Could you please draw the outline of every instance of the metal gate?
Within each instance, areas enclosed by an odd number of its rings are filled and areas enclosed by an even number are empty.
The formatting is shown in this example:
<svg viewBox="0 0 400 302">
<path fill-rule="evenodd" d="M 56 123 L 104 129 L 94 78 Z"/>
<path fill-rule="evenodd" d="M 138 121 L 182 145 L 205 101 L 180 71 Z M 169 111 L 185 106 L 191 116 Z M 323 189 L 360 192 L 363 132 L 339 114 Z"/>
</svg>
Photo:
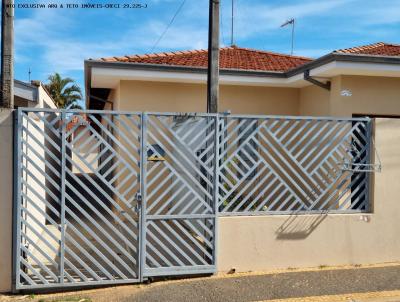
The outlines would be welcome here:
<svg viewBox="0 0 400 302">
<path fill-rule="evenodd" d="M 15 289 L 26 289 L 137 282 L 151 276 L 208 273 L 215 272 L 216 197 L 215 193 L 216 171 L 216 115 L 188 116 L 100 111 L 79 111 L 32 109 L 18 109 L 16 128 L 16 152 L 15 225 Z"/>
<path fill-rule="evenodd" d="M 152 276 L 201 274 L 214 273 L 216 269 L 217 215 L 245 215 L 337 212 L 348 213 L 369 211 L 369 178 L 371 139 L 371 119 L 349 119 L 249 116 L 230 116 L 214 114 L 192 114 L 62 110 L 19 108 L 16 115 L 15 141 L 14 262 L 14 286 L 15 290 L 140 282 Z"/>
<path fill-rule="evenodd" d="M 175 275 L 180 274 L 205 273 L 211 273 L 215 271 L 216 206 L 217 202 L 216 189 L 216 152 L 217 138 L 216 131 L 217 115 L 187 115 L 181 116 L 174 114 L 160 113 L 145 115 L 143 125 L 144 141 L 148 149 L 146 155 L 156 157 L 146 161 L 143 171 L 143 195 L 145 220 L 142 231 L 145 237 L 143 249 L 145 254 L 143 266 L 143 276 Z"/>
<path fill-rule="evenodd" d="M 369 211 L 369 175 L 377 166 L 371 164 L 371 119 L 367 118 L 306 117 L 290 116 L 254 116 L 230 115 L 220 119 L 221 145 L 219 171 L 219 211 L 224 215 L 288 214 L 299 213 L 352 213 Z"/>
<path fill-rule="evenodd" d="M 75 286 L 83 284 L 102 284 L 140 281 L 139 263 L 139 214 L 135 195 L 139 190 L 141 114 L 118 114 L 111 112 L 72 112 L 53 110 L 19 110 L 17 127 L 17 157 L 16 232 L 15 245 L 16 249 L 15 274 L 16 289 L 31 288 Z"/>
</svg>

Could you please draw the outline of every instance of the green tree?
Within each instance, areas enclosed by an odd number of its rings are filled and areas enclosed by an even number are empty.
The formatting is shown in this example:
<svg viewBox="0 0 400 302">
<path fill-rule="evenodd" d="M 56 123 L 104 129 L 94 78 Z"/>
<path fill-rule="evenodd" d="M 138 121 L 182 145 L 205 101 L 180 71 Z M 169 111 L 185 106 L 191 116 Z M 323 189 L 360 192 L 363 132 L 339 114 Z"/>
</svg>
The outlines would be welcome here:
<svg viewBox="0 0 400 302">
<path fill-rule="evenodd" d="M 66 78 L 62 78 L 59 73 L 56 72 L 48 77 L 48 82 L 45 86 L 51 96 L 56 104 L 57 108 L 78 109 L 83 109 L 78 103 L 78 101 L 82 100 L 82 95 L 81 88 L 76 84 L 74 80 L 68 77 Z"/>
</svg>

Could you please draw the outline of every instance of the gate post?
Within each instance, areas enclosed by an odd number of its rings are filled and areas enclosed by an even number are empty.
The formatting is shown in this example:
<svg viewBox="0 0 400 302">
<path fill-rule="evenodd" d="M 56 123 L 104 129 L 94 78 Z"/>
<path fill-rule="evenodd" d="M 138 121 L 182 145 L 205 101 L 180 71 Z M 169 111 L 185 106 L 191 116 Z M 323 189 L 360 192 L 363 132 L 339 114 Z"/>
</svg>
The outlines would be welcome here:
<svg viewBox="0 0 400 302">
<path fill-rule="evenodd" d="M 67 123 L 66 116 L 66 111 L 61 109 L 61 176 L 61 184 L 60 188 L 61 198 L 60 202 L 61 208 L 61 219 L 60 230 L 61 234 L 60 251 L 60 283 L 63 284 L 64 280 L 65 245 L 65 170 L 66 162 L 65 158 L 66 152 L 66 121 Z"/>
<path fill-rule="evenodd" d="M 146 182 L 147 160 L 147 122 L 148 116 L 146 112 L 142 112 L 140 122 L 141 122 L 140 141 L 140 176 L 139 174 L 141 202 L 138 199 L 137 203 L 141 203 L 140 205 L 138 204 L 140 218 L 139 221 L 139 247 L 138 251 L 139 255 L 139 278 L 140 282 L 143 282 L 143 273 L 145 268 L 146 256 Z"/>
<path fill-rule="evenodd" d="M 218 240 L 218 220 L 219 212 L 218 199 L 219 193 L 218 195 L 219 189 L 219 150 L 219 116 L 217 113 L 214 118 L 215 119 L 214 140 L 214 168 L 213 175 L 214 173 L 213 192 L 213 199 L 214 221 L 214 230 L 213 251 L 213 264 L 215 267 L 215 272 L 217 272 L 217 262 Z"/>
<path fill-rule="evenodd" d="M 367 123 L 367 131 L 366 136 L 368 141 L 367 142 L 368 147 L 366 150 L 367 154 L 366 159 L 366 164 L 372 164 L 372 158 L 371 154 L 373 151 L 375 147 L 375 142 L 373 136 L 373 121 L 371 118 Z M 371 173 L 367 172 L 363 172 L 366 173 L 366 179 L 367 177 L 366 184 L 367 188 L 366 189 L 366 201 L 365 212 L 369 213 L 371 210 L 371 190 L 372 186 L 371 184 L 372 180 Z"/>
<path fill-rule="evenodd" d="M 13 257 L 12 276 L 12 293 L 18 293 L 17 287 L 18 288 L 20 284 L 20 259 L 21 230 L 21 146 L 22 148 L 21 139 L 21 134 L 22 130 L 21 117 L 22 113 L 21 108 L 18 108 L 14 113 L 13 138 L 14 136 L 13 159 L 13 231 L 12 235 L 13 241 L 13 249 L 12 253 Z"/>
</svg>

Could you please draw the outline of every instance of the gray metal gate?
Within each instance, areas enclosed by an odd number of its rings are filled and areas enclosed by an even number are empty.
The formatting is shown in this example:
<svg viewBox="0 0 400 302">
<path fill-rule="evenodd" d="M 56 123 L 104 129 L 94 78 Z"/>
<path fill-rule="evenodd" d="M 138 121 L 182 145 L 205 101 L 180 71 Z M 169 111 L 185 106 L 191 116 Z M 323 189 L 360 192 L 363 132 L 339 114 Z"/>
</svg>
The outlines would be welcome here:
<svg viewBox="0 0 400 302">
<path fill-rule="evenodd" d="M 142 231 L 145 237 L 143 250 L 145 254 L 143 266 L 144 270 L 143 275 L 148 276 L 170 275 L 215 272 L 215 247 L 217 198 L 216 193 L 216 152 L 217 138 L 216 131 L 217 115 L 185 115 L 181 116 L 174 114 L 160 113 L 145 115 L 143 126 L 144 140 L 149 156 L 156 156 L 153 160 L 144 161 L 145 165 L 143 170 L 144 186 L 143 192 L 145 221 Z"/>
<path fill-rule="evenodd" d="M 29 289 L 138 282 L 153 276 L 212 273 L 216 271 L 217 215 L 250 215 L 324 212 L 328 211 L 349 213 L 369 211 L 369 178 L 371 138 L 371 121 L 367 119 L 349 119 L 218 115 L 214 114 L 190 114 L 63 110 L 20 108 L 16 115 L 15 199 L 14 272 L 15 289 Z"/>
<path fill-rule="evenodd" d="M 216 115 L 186 116 L 162 114 L 128 113 L 105 111 L 79 111 L 32 109 L 18 109 L 16 131 L 17 152 L 16 156 L 15 221 L 15 289 L 26 289 L 137 282 L 151 276 L 208 273 L 215 273 L 216 196 L 215 192 L 216 172 Z"/>
<path fill-rule="evenodd" d="M 352 213 L 369 211 L 369 174 L 375 167 L 371 162 L 371 118 L 359 118 L 264 116 L 229 115 L 221 118 L 220 134 L 221 138 L 221 146 L 219 172 L 219 211 L 224 215 L 290 214 L 297 213 Z"/>
<path fill-rule="evenodd" d="M 111 112 L 72 112 L 53 110 L 19 110 L 17 128 L 17 198 L 15 203 L 17 216 L 15 245 L 16 249 L 15 274 L 16 289 L 31 288 L 75 286 L 89 284 L 103 284 L 139 281 L 139 215 L 135 195 L 139 190 L 141 114 L 119 114 Z"/>
</svg>

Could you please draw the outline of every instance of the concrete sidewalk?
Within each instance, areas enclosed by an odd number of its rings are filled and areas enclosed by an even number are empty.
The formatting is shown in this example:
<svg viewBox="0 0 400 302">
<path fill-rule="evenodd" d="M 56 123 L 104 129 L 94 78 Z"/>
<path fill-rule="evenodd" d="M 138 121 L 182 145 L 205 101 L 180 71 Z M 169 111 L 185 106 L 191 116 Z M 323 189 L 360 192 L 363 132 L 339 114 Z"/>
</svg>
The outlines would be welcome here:
<svg viewBox="0 0 400 302">
<path fill-rule="evenodd" d="M 314 302 L 320 301 L 339 302 L 345 301 L 370 302 L 400 302 L 400 264 L 392 264 L 391 265 L 361 268 L 331 269 L 327 268 L 304 271 L 289 271 L 276 273 L 254 274 L 243 274 L 157 282 L 147 285 L 132 285 L 89 290 L 71 293 L 33 296 L 27 297 L 16 296 L 8 297 L 13 301 L 42 301 L 46 302 L 53 301 L 79 301 L 86 297 L 90 301 L 103 302 L 110 301 L 133 302 L 154 302 L 158 301 L 191 302 L 216 301 L 248 301 L 303 302 L 307 301 Z"/>
</svg>

